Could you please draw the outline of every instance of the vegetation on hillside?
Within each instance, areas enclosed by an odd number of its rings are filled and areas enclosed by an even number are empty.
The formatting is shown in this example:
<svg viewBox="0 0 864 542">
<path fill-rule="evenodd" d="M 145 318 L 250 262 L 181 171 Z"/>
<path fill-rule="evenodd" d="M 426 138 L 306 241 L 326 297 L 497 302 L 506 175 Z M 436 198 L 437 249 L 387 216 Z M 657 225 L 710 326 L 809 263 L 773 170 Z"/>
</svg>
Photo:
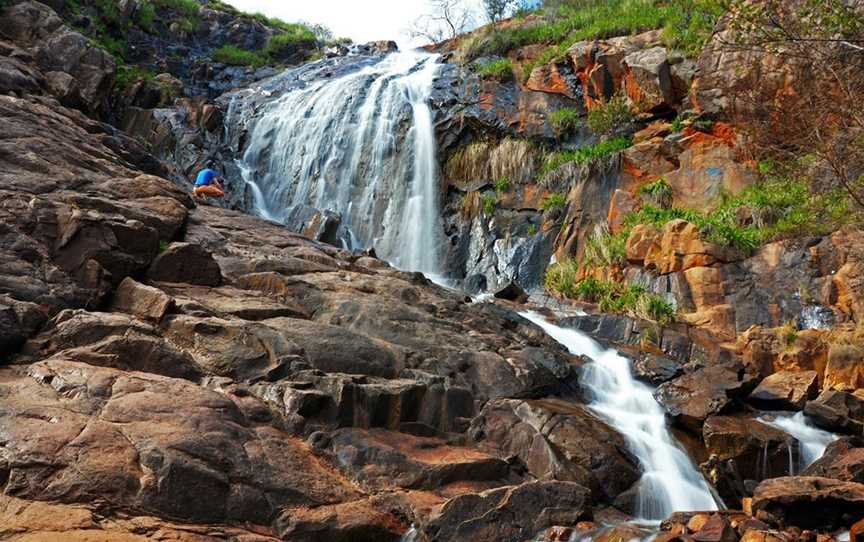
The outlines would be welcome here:
<svg viewBox="0 0 864 542">
<path fill-rule="evenodd" d="M 65 0 L 65 11 L 78 17 L 87 16 L 91 23 L 78 29 L 115 57 L 119 67 L 117 86 L 121 89 L 140 78 L 149 79 L 153 75 L 146 68 L 139 66 L 125 66 L 129 58 L 128 32 L 134 26 L 147 33 L 155 36 L 173 29 L 190 34 L 197 32 L 201 25 L 202 3 L 196 0 L 141 0 L 131 17 L 125 17 L 114 0 Z M 305 44 L 309 50 L 314 49 L 321 35 L 332 41 L 332 34 L 324 26 L 301 23 L 290 23 L 258 14 L 247 14 L 222 1 L 212 0 L 206 4 L 208 8 L 229 13 L 239 18 L 258 22 L 275 30 L 274 35 L 262 49 L 253 51 L 226 44 L 211 52 L 212 59 L 226 64 L 256 67 L 268 64 L 279 64 L 294 49 Z"/>
<path fill-rule="evenodd" d="M 521 23 L 502 29 L 487 28 L 472 39 L 466 39 L 462 45 L 461 58 L 468 60 L 489 55 L 502 55 L 514 49 L 528 45 L 540 44 L 548 46 L 536 64 L 547 63 L 565 55 L 567 50 L 578 41 L 628 35 L 654 29 L 662 29 L 667 46 L 690 55 L 696 55 L 710 36 L 716 22 L 723 13 L 726 1 L 722 0 L 609 0 L 602 2 L 591 0 L 546 0 L 543 7 L 530 12 L 533 17 L 529 20 L 523 14 Z"/>
</svg>

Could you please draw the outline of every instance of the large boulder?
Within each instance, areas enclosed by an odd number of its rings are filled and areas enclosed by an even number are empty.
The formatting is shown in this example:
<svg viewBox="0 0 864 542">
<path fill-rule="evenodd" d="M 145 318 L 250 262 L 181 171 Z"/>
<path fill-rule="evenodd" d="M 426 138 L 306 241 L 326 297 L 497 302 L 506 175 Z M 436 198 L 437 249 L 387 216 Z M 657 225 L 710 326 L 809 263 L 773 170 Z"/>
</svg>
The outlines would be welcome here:
<svg viewBox="0 0 864 542">
<path fill-rule="evenodd" d="M 632 52 L 624 57 L 624 63 L 626 71 L 625 87 L 627 95 L 640 111 L 655 111 L 672 109 L 676 102 L 675 93 L 666 49 L 662 47 L 654 47 L 649 49 Z"/>
<path fill-rule="evenodd" d="M 738 362 L 726 362 L 697 369 L 678 378 L 663 384 L 656 390 L 655 397 L 676 421 L 693 430 L 701 432 L 703 423 L 709 416 L 721 413 L 732 405 L 734 401 L 742 399 L 750 393 L 757 382 Z"/>
<path fill-rule="evenodd" d="M 121 312 L 158 322 L 164 317 L 173 306 L 174 300 L 161 290 L 137 282 L 131 278 L 127 277 L 120 284 L 114 294 L 112 305 L 114 311 Z"/>
<path fill-rule="evenodd" d="M 385 489 L 395 486 L 405 488 L 439 490 L 450 484 L 458 483 L 463 489 L 474 483 L 478 490 L 483 490 L 482 482 L 505 481 L 508 477 L 510 468 L 507 462 L 478 450 L 451 445 L 438 438 L 416 436 L 379 429 L 368 430 L 351 428 L 344 428 L 333 432 L 329 437 L 331 451 L 334 461 L 347 476 L 366 487 Z"/>
<path fill-rule="evenodd" d="M 574 525 L 589 514 L 590 491 L 574 482 L 538 481 L 515 486 L 501 487 L 477 494 L 466 494 L 448 500 L 422 530 L 430 542 L 464 542 L 480 540 L 494 540 L 502 542 L 521 542 L 554 525 Z"/>
<path fill-rule="evenodd" d="M 489 402 L 472 422 L 469 432 L 481 446 L 504 457 L 518 456 L 532 475 L 541 480 L 559 480 L 576 482 L 592 490 L 597 499 L 610 502 L 633 485 L 641 477 L 635 460 L 627 451 L 627 443 L 619 434 L 581 405 L 555 399 L 529 401 L 499 400 Z"/>
<path fill-rule="evenodd" d="M 830 431 L 859 435 L 864 431 L 864 393 L 860 390 L 852 393 L 830 390 L 826 390 L 816 399 L 807 403 L 804 411 L 815 424 Z"/>
<path fill-rule="evenodd" d="M 767 410 L 799 410 L 803 409 L 807 401 L 815 399 L 819 393 L 818 374 L 814 371 L 793 372 L 781 371 L 765 378 L 749 396 L 750 401 Z"/>
<path fill-rule="evenodd" d="M 816 476 L 860 483 L 864 483 L 864 442 L 860 438 L 844 438 L 831 443 L 826 449 L 823 455 L 807 468 L 802 474 L 809 476 Z"/>
<path fill-rule="evenodd" d="M 192 243 L 172 243 L 154 259 L 148 271 L 147 276 L 150 280 L 158 282 L 182 283 L 206 286 L 219 286 L 222 282 L 221 270 L 211 253 L 199 245 Z"/>
<path fill-rule="evenodd" d="M 864 507 L 864 484 L 817 477 L 802 476 L 774 478 L 764 481 L 756 488 L 751 505 L 752 513 L 756 518 L 782 527 L 791 526 L 807 529 L 821 529 L 828 530 L 849 528 L 859 518 Z"/>
<path fill-rule="evenodd" d="M 858 389 L 864 388 L 864 346 L 858 345 L 844 345 L 836 344 L 830 346 L 825 372 L 823 388 L 853 392 Z"/>
<path fill-rule="evenodd" d="M 709 481 L 717 490 L 726 502 L 738 502 L 743 497 L 749 495 L 748 484 L 768 478 L 792 473 L 797 462 L 798 450 L 798 443 L 784 432 L 764 424 L 752 418 L 739 416 L 711 416 L 705 422 L 703 428 L 703 436 L 707 452 L 710 456 L 708 461 L 702 465 L 702 469 Z"/>
</svg>

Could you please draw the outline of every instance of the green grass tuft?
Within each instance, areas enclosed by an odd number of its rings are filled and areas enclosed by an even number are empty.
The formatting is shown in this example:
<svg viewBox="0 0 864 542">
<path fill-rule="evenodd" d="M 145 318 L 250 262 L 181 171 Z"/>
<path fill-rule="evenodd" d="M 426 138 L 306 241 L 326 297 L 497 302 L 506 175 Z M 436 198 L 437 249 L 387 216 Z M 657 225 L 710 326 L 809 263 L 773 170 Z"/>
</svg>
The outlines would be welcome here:
<svg viewBox="0 0 864 542">
<path fill-rule="evenodd" d="M 489 216 L 492 216 L 495 212 L 497 205 L 497 197 L 493 194 L 488 194 L 483 196 L 482 201 L 482 206 L 484 213 Z"/>
<path fill-rule="evenodd" d="M 564 165 L 568 163 L 574 162 L 581 165 L 593 165 L 608 157 L 616 154 L 632 146 L 632 138 L 623 136 L 599 142 L 597 144 L 579 148 L 575 151 L 564 151 L 552 153 L 548 156 L 541 170 L 541 175 L 544 176 Z"/>
<path fill-rule="evenodd" d="M 564 209 L 567 205 L 567 200 L 565 195 L 560 193 L 551 193 L 544 198 L 539 208 L 544 212 L 556 209 Z"/>
<path fill-rule="evenodd" d="M 501 82 L 506 82 L 513 79 L 513 73 L 512 62 L 508 59 L 499 59 L 482 65 L 477 69 L 477 73 L 481 78 L 495 80 Z"/>
<path fill-rule="evenodd" d="M 617 95 L 607 101 L 588 111 L 587 121 L 588 125 L 596 134 L 603 135 L 614 131 L 632 122 L 635 118 L 635 114 L 624 96 Z"/>
<path fill-rule="evenodd" d="M 563 108 L 557 110 L 550 114 L 549 119 L 552 126 L 555 131 L 559 136 L 564 137 L 574 133 L 581 126 L 582 122 L 581 114 L 577 109 L 571 108 Z"/>
<path fill-rule="evenodd" d="M 510 188 L 510 180 L 506 177 L 501 177 L 494 182 L 494 187 L 496 192 L 500 193 L 507 192 Z"/>
<path fill-rule="evenodd" d="M 214 51 L 212 55 L 213 59 L 218 62 L 229 65 L 257 67 L 267 64 L 267 58 L 259 52 L 242 49 L 233 45 L 226 44 Z"/>
</svg>

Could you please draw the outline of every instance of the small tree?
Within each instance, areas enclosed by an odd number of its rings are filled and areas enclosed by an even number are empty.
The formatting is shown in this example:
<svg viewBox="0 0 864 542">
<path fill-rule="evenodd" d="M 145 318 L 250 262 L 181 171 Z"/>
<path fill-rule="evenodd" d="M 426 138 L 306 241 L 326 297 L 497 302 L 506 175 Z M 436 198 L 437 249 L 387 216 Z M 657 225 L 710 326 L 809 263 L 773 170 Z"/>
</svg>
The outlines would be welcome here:
<svg viewBox="0 0 864 542">
<path fill-rule="evenodd" d="M 813 180 L 816 193 L 840 187 L 859 209 L 864 209 L 864 12 L 859 5 L 843 0 L 727 0 L 728 13 L 722 30 L 715 38 L 713 46 L 734 57 L 741 69 L 734 77 L 726 79 L 726 93 L 732 97 L 730 107 L 733 118 L 748 129 L 749 146 L 757 157 L 804 165 L 797 173 L 806 175 Z"/>
<path fill-rule="evenodd" d="M 490 22 L 496 23 L 512 12 L 514 10 L 519 8 L 521 4 L 518 0 L 483 0 L 483 5 L 485 13 Z"/>
<path fill-rule="evenodd" d="M 465 0 L 429 0 L 429 12 L 415 20 L 408 33 L 413 37 L 425 39 L 432 43 L 437 43 L 448 39 L 452 39 L 465 32 L 469 31 L 475 24 L 473 12 L 466 4 Z"/>
</svg>

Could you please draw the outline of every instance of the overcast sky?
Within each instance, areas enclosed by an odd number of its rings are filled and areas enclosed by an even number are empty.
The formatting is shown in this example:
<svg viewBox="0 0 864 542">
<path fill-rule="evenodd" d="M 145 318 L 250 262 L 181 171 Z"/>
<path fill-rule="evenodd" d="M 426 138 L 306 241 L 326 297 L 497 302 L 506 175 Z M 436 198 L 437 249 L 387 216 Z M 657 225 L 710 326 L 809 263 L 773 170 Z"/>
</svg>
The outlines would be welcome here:
<svg viewBox="0 0 864 542">
<path fill-rule="evenodd" d="M 226 0 L 231 4 L 245 12 L 260 12 L 272 17 L 277 17 L 288 22 L 305 21 L 327 25 L 338 37 L 348 37 L 359 43 L 377 40 L 396 40 L 401 48 L 424 44 L 411 39 L 405 32 L 416 19 L 428 11 L 427 0 Z M 477 6 L 480 0 L 465 0 Z"/>
</svg>

